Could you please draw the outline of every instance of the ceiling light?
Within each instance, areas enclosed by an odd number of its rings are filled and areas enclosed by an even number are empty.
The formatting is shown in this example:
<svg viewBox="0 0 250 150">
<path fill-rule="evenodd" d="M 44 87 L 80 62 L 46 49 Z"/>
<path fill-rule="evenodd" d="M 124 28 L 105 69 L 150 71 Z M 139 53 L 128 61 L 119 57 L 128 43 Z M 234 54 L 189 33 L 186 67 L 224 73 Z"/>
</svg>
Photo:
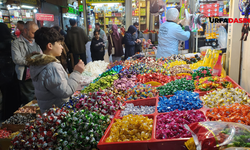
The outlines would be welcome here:
<svg viewBox="0 0 250 150">
<path fill-rule="evenodd" d="M 2 2 L 0 2 L 0 5 L 4 3 Z"/>
<path fill-rule="evenodd" d="M 37 9 L 33 9 L 33 12 L 36 13 L 37 13 Z"/>
<path fill-rule="evenodd" d="M 26 5 L 21 5 L 21 8 L 33 9 L 35 7 Z"/>
</svg>

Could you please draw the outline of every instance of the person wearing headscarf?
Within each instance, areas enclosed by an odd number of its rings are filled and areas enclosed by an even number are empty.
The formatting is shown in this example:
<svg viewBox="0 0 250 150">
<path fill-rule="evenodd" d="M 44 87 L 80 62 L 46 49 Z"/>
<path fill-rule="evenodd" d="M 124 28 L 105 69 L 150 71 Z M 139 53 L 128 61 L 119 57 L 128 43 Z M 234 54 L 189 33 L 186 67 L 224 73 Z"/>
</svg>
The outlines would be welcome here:
<svg viewBox="0 0 250 150">
<path fill-rule="evenodd" d="M 20 90 L 16 74 L 15 73 L 15 65 L 12 59 L 11 54 L 11 42 L 13 41 L 13 37 L 11 35 L 11 31 L 7 26 L 5 23 L 0 23 L 0 34 L 1 32 L 0 41 L 0 90 L 2 94 L 2 118 L 3 120 L 7 119 L 11 116 L 13 115 L 14 111 L 16 111 L 21 104 L 21 99 Z"/>
<path fill-rule="evenodd" d="M 178 20 L 179 12 L 176 8 L 172 8 L 168 10 L 167 13 L 166 18 L 167 16 L 167 22 L 163 23 L 160 28 L 159 30 L 158 41 L 158 47 L 157 51 L 156 58 L 165 57 L 166 57 L 170 56 L 174 54 L 178 54 L 178 49 L 179 41 L 185 41 L 189 39 L 190 37 L 189 20 L 185 20 L 183 25 L 185 26 L 185 30 L 183 30 L 181 26 L 176 23 Z"/>
<path fill-rule="evenodd" d="M 135 55 L 136 51 L 135 53 L 135 44 L 136 46 L 138 42 L 139 44 L 139 39 L 136 40 L 133 35 L 135 35 L 137 30 L 138 29 L 134 26 L 132 25 L 130 26 L 129 26 L 128 30 L 125 34 L 123 41 L 123 44 L 125 44 L 125 59 L 127 59 L 127 58 L 132 56 Z"/>
<path fill-rule="evenodd" d="M 121 59 L 121 56 L 124 55 L 122 44 L 123 36 L 118 32 L 118 28 L 117 25 L 112 25 L 112 30 L 109 36 L 108 37 L 108 52 L 109 56 L 112 55 L 112 59 L 113 62 L 118 61 L 122 60 Z M 114 49 L 114 53 L 112 54 L 112 46 Z"/>
</svg>

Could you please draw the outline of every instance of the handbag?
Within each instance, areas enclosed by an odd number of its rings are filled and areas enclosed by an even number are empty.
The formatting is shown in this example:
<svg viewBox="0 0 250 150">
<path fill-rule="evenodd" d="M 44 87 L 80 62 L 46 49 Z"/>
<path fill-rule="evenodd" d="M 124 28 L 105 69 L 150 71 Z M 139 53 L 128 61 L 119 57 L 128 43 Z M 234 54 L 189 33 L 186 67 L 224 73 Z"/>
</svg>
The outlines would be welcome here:
<svg viewBox="0 0 250 150">
<path fill-rule="evenodd" d="M 23 77 L 22 81 L 25 81 L 31 79 L 30 74 L 30 68 L 27 66 L 25 66 L 25 71 L 24 69 Z"/>
<path fill-rule="evenodd" d="M 110 34 L 110 38 L 112 47 L 111 54 L 114 55 L 115 53 L 115 47 L 114 47 L 111 35 Z"/>
</svg>

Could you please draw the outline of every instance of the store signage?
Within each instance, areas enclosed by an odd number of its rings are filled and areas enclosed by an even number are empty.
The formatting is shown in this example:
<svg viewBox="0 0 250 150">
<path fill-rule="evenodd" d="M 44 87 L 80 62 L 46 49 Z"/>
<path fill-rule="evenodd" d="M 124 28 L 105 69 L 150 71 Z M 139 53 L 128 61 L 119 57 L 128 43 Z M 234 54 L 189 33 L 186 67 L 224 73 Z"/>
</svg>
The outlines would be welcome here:
<svg viewBox="0 0 250 150">
<path fill-rule="evenodd" d="M 80 5 L 79 8 L 79 12 L 83 12 L 83 5 Z"/>
<path fill-rule="evenodd" d="M 250 23 L 250 19 L 248 18 L 213 18 L 209 17 L 209 22 L 212 23 L 223 23 L 221 22 L 226 23 Z"/>
<path fill-rule="evenodd" d="M 79 11 L 71 7 L 68 7 L 68 13 L 77 14 L 78 16 L 79 12 Z"/>
<path fill-rule="evenodd" d="M 86 0 L 86 3 L 123 3 L 126 1 L 124 0 Z"/>
<path fill-rule="evenodd" d="M 37 0 L 21 0 L 21 3 L 29 4 L 35 6 L 37 5 Z"/>
<path fill-rule="evenodd" d="M 48 14 L 36 13 L 35 18 L 36 16 L 36 20 L 41 21 L 54 21 L 54 15 L 52 14 Z"/>
</svg>

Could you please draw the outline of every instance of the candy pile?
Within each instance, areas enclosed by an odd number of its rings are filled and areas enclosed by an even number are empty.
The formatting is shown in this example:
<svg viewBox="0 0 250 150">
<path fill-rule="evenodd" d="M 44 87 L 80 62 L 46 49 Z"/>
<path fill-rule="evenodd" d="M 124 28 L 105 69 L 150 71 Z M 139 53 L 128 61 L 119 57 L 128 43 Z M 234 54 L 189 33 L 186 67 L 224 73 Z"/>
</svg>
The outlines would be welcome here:
<svg viewBox="0 0 250 150">
<path fill-rule="evenodd" d="M 158 83 L 164 84 L 170 82 L 171 82 L 171 77 L 166 75 L 162 75 L 161 73 L 153 73 L 151 74 L 137 75 L 137 82 L 143 83 L 143 84 L 151 81 L 160 82 Z"/>
<path fill-rule="evenodd" d="M 175 55 L 175 54 L 166 58 L 162 57 L 157 59 L 157 61 L 161 60 L 162 61 L 168 62 L 169 60 L 169 62 L 178 61 L 184 61 L 186 59 L 184 55 L 179 55 L 181 54 Z"/>
<path fill-rule="evenodd" d="M 29 149 L 55 149 L 57 144 L 57 134 L 58 136 L 57 130 L 58 126 L 62 123 L 62 119 L 70 112 L 63 108 L 61 109 L 55 108 L 51 108 L 41 116 L 42 115 L 37 115 L 37 117 L 35 121 L 31 123 L 28 123 L 23 131 L 21 131 L 20 135 L 16 136 L 12 141 L 13 145 L 10 149 L 24 149 L 22 148 Z"/>
<path fill-rule="evenodd" d="M 174 95 L 175 92 L 180 90 L 181 91 L 187 90 L 188 91 L 193 91 L 195 89 L 193 80 L 188 80 L 185 78 L 181 78 L 183 79 L 178 79 L 174 81 L 172 81 L 163 86 L 157 87 L 158 92 L 159 90 L 159 95 L 162 96 L 170 95 Z"/>
<path fill-rule="evenodd" d="M 185 65 L 187 63 L 184 61 L 175 61 L 171 62 L 168 66 L 168 69 L 172 67 L 181 65 Z"/>
<path fill-rule="evenodd" d="M 24 116 L 19 114 L 16 114 L 10 117 L 10 118 L 3 122 L 3 124 L 14 124 L 23 125 L 31 121 L 32 119 L 33 121 L 36 117 L 34 115 L 30 114 Z"/>
<path fill-rule="evenodd" d="M 121 119 L 115 119 L 115 121 L 112 126 L 111 129 L 109 137 L 106 140 L 106 142 L 113 142 L 132 141 L 137 141 L 150 140 L 151 138 L 153 126 L 153 119 L 139 115 L 134 115 L 136 116 L 130 115 L 126 115 L 128 116 L 125 116 Z"/>
<path fill-rule="evenodd" d="M 76 104 L 76 108 L 79 109 L 88 109 L 89 111 L 96 112 L 100 113 L 104 115 L 110 115 L 112 119 L 118 110 L 121 108 L 122 108 L 122 102 L 124 101 L 118 101 L 114 96 L 111 91 L 107 90 L 104 91 L 102 91 L 90 93 L 86 96 L 85 97 L 80 99 L 78 104 Z"/>
<path fill-rule="evenodd" d="M 209 120 L 210 119 L 212 121 L 219 121 L 232 122 L 241 123 L 243 124 L 250 125 L 250 106 L 247 105 L 243 105 L 237 103 L 227 106 L 220 106 L 222 107 L 215 108 L 208 110 L 206 114 Z"/>
<path fill-rule="evenodd" d="M 73 96 L 72 99 L 69 100 L 65 103 L 64 103 L 62 107 L 64 107 L 66 109 L 73 110 L 75 112 L 77 110 L 76 105 L 77 104 L 79 103 L 79 99 L 86 97 L 83 95 L 80 96 Z"/>
<path fill-rule="evenodd" d="M 110 69 L 114 67 L 115 66 L 119 65 L 123 66 L 124 62 L 122 61 L 116 61 L 112 63 L 109 63 L 108 67 L 106 68 L 109 69 Z"/>
<path fill-rule="evenodd" d="M 134 104 L 132 103 L 128 103 L 125 105 L 125 109 L 121 111 L 121 112 L 120 116 L 122 117 L 130 114 L 134 115 L 138 115 L 153 114 L 155 111 L 155 106 L 134 106 Z"/>
<path fill-rule="evenodd" d="M 157 92 L 156 88 L 151 86 L 151 85 L 140 84 L 136 84 L 134 87 L 127 90 L 125 92 L 122 96 L 123 97 L 127 100 L 133 100 L 142 99 L 156 97 L 157 93 Z"/>
<path fill-rule="evenodd" d="M 195 63 L 189 65 L 192 70 L 195 71 L 200 68 L 203 68 L 203 61 L 197 61 L 199 62 Z"/>
<path fill-rule="evenodd" d="M 211 76 L 213 77 L 208 77 L 202 78 L 198 80 L 195 80 L 195 90 L 198 91 L 212 91 L 216 89 L 229 88 L 233 87 L 232 83 L 226 80 L 226 78 L 216 77 L 218 76 Z"/>
<path fill-rule="evenodd" d="M 177 109 L 180 111 L 183 110 L 188 110 L 199 109 L 203 107 L 202 102 L 199 98 L 199 94 L 194 92 L 184 91 L 177 91 L 174 96 L 169 98 L 169 99 L 165 97 L 159 97 L 159 100 L 157 108 L 159 113 L 161 113 L 173 111 Z"/>
<path fill-rule="evenodd" d="M 195 80 L 201 78 L 212 76 L 212 69 L 209 67 L 204 67 L 200 69 L 196 71 L 195 70 L 193 74 L 192 72 L 192 76 L 193 80 Z"/>
<path fill-rule="evenodd" d="M 36 112 L 37 108 L 35 107 L 21 107 L 14 113 L 25 113 L 36 114 Z"/>
<path fill-rule="evenodd" d="M 13 133 L 7 138 L 9 139 L 13 139 L 21 133 L 18 131 Z"/>
<path fill-rule="evenodd" d="M 226 88 L 222 89 L 218 89 L 212 92 L 208 93 L 208 94 L 201 97 L 201 99 L 206 107 L 211 108 L 219 106 L 225 106 L 236 103 L 244 104 L 248 104 L 250 101 L 250 99 L 244 90 L 237 88 Z"/>
<path fill-rule="evenodd" d="M 115 89 L 120 90 L 126 90 L 135 86 L 136 76 L 134 75 L 132 75 L 128 77 L 126 76 L 125 76 L 120 79 L 114 81 L 113 85 Z"/>
<path fill-rule="evenodd" d="M 70 113 L 63 119 L 63 123 L 61 123 L 57 132 L 58 132 L 57 141 L 58 141 L 57 148 L 58 150 L 61 149 L 84 149 L 82 148 L 89 150 L 92 148 L 97 148 L 97 145 L 99 141 L 104 134 L 104 132 L 110 123 L 111 122 L 108 116 L 105 116 L 94 112 L 90 112 L 85 110 L 81 110 L 74 113 Z"/>
<path fill-rule="evenodd" d="M 200 110 L 196 110 L 180 111 L 176 110 L 166 114 L 162 114 L 157 116 L 156 129 L 156 138 L 159 139 L 165 139 L 180 138 L 191 137 L 191 133 L 187 130 L 185 129 L 184 125 L 186 124 L 188 125 L 195 122 L 199 122 L 206 121 L 206 119 L 203 113 L 204 112 L 198 111 Z"/>
<path fill-rule="evenodd" d="M 11 135 L 11 131 L 10 131 L 6 129 L 0 129 L 0 139 L 7 138 Z"/>
<path fill-rule="evenodd" d="M 189 65 L 176 65 L 178 66 L 174 66 L 170 68 L 169 69 L 169 70 L 172 76 L 174 76 L 181 73 L 192 73 L 194 72 L 190 69 Z"/>
<path fill-rule="evenodd" d="M 195 55 L 195 57 L 194 58 L 186 59 L 185 60 L 187 64 L 192 64 L 196 63 L 202 59 L 197 55 L 199 54 Z"/>
<path fill-rule="evenodd" d="M 85 70 L 83 71 L 91 72 L 93 78 L 94 76 L 95 78 L 97 77 L 104 72 L 105 72 L 107 67 L 109 63 L 108 63 L 104 61 L 93 61 L 95 62 L 90 62 L 85 66 Z"/>
<path fill-rule="evenodd" d="M 105 77 L 103 77 L 96 82 L 95 83 L 91 83 L 88 87 L 84 88 L 81 92 L 83 93 L 87 93 L 96 91 L 100 89 L 102 89 L 102 90 L 112 86 L 115 79 L 116 80 L 118 79 L 118 75 L 117 74 L 113 76 L 109 75 Z"/>
<path fill-rule="evenodd" d="M 192 75 L 188 73 L 182 73 L 175 76 L 172 76 L 172 80 L 174 81 L 178 79 L 186 78 L 188 80 L 192 80 Z"/>
<path fill-rule="evenodd" d="M 123 66 L 117 65 L 119 66 L 114 66 L 114 67 L 101 74 L 99 77 L 94 80 L 94 82 L 98 81 L 100 78 L 105 77 L 109 75 L 114 75 L 120 72 L 123 68 Z"/>
</svg>

